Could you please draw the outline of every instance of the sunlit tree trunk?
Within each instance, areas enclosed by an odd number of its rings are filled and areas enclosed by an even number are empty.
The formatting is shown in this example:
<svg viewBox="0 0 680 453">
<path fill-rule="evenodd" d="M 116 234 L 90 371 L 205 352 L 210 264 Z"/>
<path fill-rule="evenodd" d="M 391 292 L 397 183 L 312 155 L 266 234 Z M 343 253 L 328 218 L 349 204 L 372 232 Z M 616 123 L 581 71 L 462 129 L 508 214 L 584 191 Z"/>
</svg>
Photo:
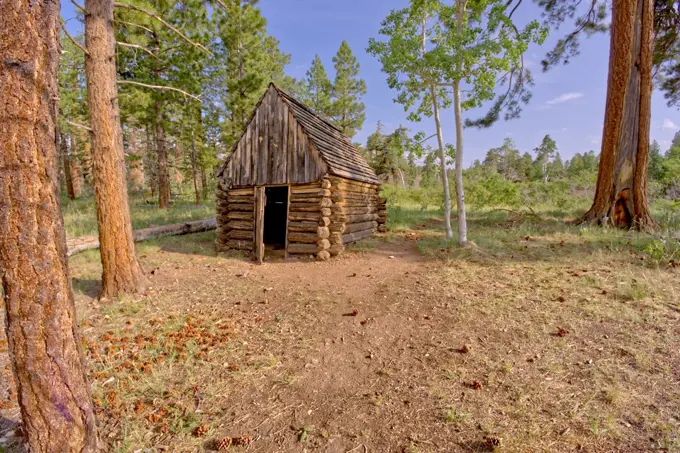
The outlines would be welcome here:
<svg viewBox="0 0 680 453">
<path fill-rule="evenodd" d="M 453 83 L 454 105 L 454 112 L 456 131 L 455 178 L 457 206 L 458 228 L 458 239 L 459 245 L 467 245 L 467 227 L 465 201 L 463 179 L 463 130 L 462 113 L 460 93 L 460 84 L 458 80 Z"/>
<path fill-rule="evenodd" d="M 606 108 L 597 185 L 593 204 L 582 220 L 588 222 L 595 222 L 625 228 L 649 229 L 656 225 L 650 214 L 647 192 L 647 174 L 650 130 L 652 78 L 653 28 L 653 0 L 618 0 L 613 3 L 612 16 L 610 57 Z"/>
<path fill-rule="evenodd" d="M 74 200 L 75 196 L 70 161 L 68 145 L 65 134 L 60 131 L 58 136 L 59 136 L 60 149 L 63 163 L 63 167 L 65 182 L 67 190 L 67 195 L 70 200 Z"/>
<path fill-rule="evenodd" d="M 78 143 L 75 133 L 71 132 L 70 137 L 70 145 L 71 149 L 70 160 L 70 165 L 72 184 L 75 198 L 82 196 L 83 183 L 81 159 L 78 152 Z"/>
<path fill-rule="evenodd" d="M 191 143 L 190 158 L 192 169 L 192 176 L 195 195 L 195 201 L 197 205 L 201 205 L 201 196 L 199 190 L 199 183 L 198 185 L 199 174 L 197 158 L 197 153 L 194 132 L 192 129 L 191 134 Z"/>
<path fill-rule="evenodd" d="M 441 173 L 444 195 L 444 220 L 446 236 L 450 240 L 453 236 L 451 224 L 451 201 L 449 183 L 446 165 L 446 155 L 442 132 L 440 117 L 439 112 L 438 100 L 434 84 L 430 84 L 430 93 L 432 98 L 434 117 L 435 121 L 439 152 Z"/>
<path fill-rule="evenodd" d="M 169 207 L 170 201 L 170 181 L 168 167 L 167 149 L 160 101 L 154 101 L 155 132 L 157 160 L 158 186 L 158 196 L 159 208 L 165 208 Z"/>
<path fill-rule="evenodd" d="M 97 213 L 101 259 L 103 268 L 101 298 L 113 298 L 122 293 L 137 293 L 146 286 L 147 281 L 135 254 L 126 183 L 125 164 L 117 94 L 115 59 L 115 43 L 113 23 L 113 0 L 85 0 L 85 40 L 88 51 L 85 60 L 92 143 L 93 181 Z"/>
<path fill-rule="evenodd" d="M 0 272 L 4 294 L 6 331 L 27 448 L 31 453 L 94 453 L 97 446 L 95 415 L 85 371 L 77 328 L 74 302 L 66 255 L 66 242 L 58 192 L 57 113 L 58 95 L 57 68 L 60 56 L 59 21 L 60 6 L 58 1 L 1 0 L 0 5 Z"/>
</svg>

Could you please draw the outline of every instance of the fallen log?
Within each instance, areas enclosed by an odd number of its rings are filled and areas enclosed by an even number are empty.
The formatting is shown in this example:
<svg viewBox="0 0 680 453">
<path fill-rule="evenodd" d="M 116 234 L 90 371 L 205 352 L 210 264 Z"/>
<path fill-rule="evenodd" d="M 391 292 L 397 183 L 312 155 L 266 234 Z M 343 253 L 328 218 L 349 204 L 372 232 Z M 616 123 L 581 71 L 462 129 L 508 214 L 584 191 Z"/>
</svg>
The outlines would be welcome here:
<svg viewBox="0 0 680 453">
<path fill-rule="evenodd" d="M 183 235 L 209 231 L 216 229 L 216 218 L 176 224 L 174 224 L 136 230 L 133 234 L 135 242 L 166 236 Z M 99 248 L 98 236 L 91 235 L 70 239 L 67 240 L 68 257 L 86 250 L 95 249 Z"/>
</svg>

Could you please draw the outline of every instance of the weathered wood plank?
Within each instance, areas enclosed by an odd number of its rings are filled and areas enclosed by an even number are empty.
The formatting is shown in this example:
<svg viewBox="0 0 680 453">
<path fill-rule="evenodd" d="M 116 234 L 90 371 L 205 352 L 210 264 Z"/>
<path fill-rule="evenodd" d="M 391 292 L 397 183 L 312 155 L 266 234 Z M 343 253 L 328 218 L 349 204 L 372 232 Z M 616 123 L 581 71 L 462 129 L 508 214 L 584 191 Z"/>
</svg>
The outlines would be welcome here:
<svg viewBox="0 0 680 453">
<path fill-rule="evenodd" d="M 313 233 L 304 232 L 300 232 L 290 231 L 288 234 L 289 242 L 294 243 L 309 243 L 316 244 L 320 239 L 315 230 Z"/>
<path fill-rule="evenodd" d="M 254 215 L 252 211 L 230 211 L 226 216 L 227 219 L 232 220 L 246 220 L 253 221 L 254 219 Z M 253 227 L 253 225 L 251 225 L 251 230 Z"/>
<path fill-rule="evenodd" d="M 236 239 L 253 241 L 254 237 L 252 229 L 248 230 L 240 230 L 232 229 L 227 233 L 227 237 L 230 239 Z"/>
<path fill-rule="evenodd" d="M 264 231 L 264 219 L 265 197 L 265 187 L 256 187 L 255 192 L 256 201 L 255 205 L 255 243 L 254 247 L 255 251 L 255 258 L 259 263 L 263 263 L 264 253 L 264 245 L 263 241 Z"/>
</svg>

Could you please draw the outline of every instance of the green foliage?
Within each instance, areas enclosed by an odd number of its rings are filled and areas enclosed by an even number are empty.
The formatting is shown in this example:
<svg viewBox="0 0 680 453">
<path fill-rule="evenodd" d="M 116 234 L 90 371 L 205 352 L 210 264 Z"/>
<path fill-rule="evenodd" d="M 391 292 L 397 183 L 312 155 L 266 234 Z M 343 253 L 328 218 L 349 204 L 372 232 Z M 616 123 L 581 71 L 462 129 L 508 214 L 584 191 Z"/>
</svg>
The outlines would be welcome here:
<svg viewBox="0 0 680 453">
<path fill-rule="evenodd" d="M 652 241 L 645 247 L 644 252 L 648 257 L 651 262 L 658 266 L 664 266 L 680 264 L 680 244 L 678 241 L 671 238 L 659 238 Z"/>
<path fill-rule="evenodd" d="M 347 42 L 343 40 L 339 49 L 333 60 L 336 73 L 333 85 L 333 100 L 331 108 L 333 121 L 344 134 L 350 138 L 354 136 L 358 130 L 362 128 L 365 118 L 365 106 L 361 99 L 367 92 L 365 81 L 359 78 L 359 64 Z"/>
<path fill-rule="evenodd" d="M 332 114 L 331 105 L 332 85 L 330 80 L 327 75 L 321 59 L 317 53 L 310 68 L 306 74 L 306 80 L 305 91 L 302 100 L 319 114 L 325 117 L 330 118 Z"/>
<path fill-rule="evenodd" d="M 466 200 L 471 206 L 476 208 L 502 206 L 513 207 L 519 206 L 520 200 L 518 185 L 507 179 L 497 172 L 491 172 L 486 177 L 471 179 L 466 178 L 465 182 L 466 190 Z"/>
</svg>

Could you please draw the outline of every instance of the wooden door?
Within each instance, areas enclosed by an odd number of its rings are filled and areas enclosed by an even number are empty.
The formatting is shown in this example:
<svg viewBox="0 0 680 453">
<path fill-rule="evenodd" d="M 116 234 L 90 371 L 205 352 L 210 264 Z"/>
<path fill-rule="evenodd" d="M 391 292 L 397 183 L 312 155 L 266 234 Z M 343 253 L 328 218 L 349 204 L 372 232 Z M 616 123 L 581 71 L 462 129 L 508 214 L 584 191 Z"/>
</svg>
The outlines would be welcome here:
<svg viewBox="0 0 680 453">
<path fill-rule="evenodd" d="M 264 251 L 264 210 L 266 203 L 265 190 L 265 186 L 255 187 L 255 245 L 254 243 L 255 260 L 259 263 L 263 263 Z"/>
</svg>

